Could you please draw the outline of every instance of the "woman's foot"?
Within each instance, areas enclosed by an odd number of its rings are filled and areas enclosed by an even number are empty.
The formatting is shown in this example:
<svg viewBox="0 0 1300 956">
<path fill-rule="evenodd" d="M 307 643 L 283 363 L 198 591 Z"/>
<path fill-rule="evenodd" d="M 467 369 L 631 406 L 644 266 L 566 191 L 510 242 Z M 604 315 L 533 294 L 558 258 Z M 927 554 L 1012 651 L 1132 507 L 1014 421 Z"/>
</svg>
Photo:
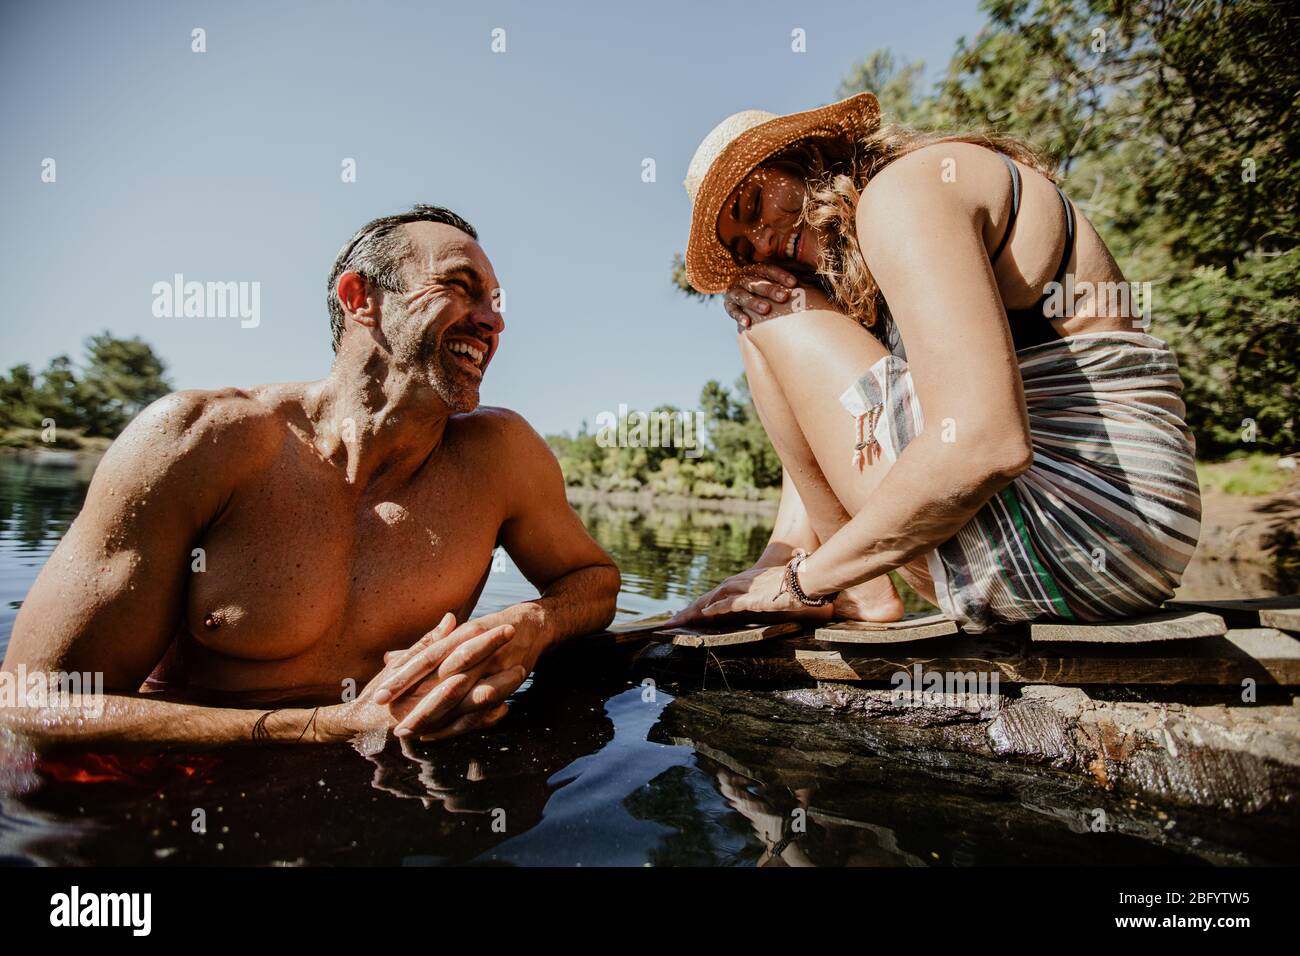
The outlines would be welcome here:
<svg viewBox="0 0 1300 956">
<path fill-rule="evenodd" d="M 886 623 L 900 620 L 905 614 L 904 604 L 887 573 L 841 592 L 834 602 L 834 619 L 841 620 Z"/>
</svg>

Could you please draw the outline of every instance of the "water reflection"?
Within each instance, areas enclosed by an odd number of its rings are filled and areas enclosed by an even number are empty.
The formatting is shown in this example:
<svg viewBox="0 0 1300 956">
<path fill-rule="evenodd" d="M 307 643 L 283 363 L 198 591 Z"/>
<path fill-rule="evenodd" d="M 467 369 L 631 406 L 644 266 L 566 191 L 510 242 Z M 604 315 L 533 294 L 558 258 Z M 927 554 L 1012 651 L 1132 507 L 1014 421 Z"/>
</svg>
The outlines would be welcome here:
<svg viewBox="0 0 1300 956">
<path fill-rule="evenodd" d="M 649 738 L 691 748 L 697 754 L 692 766 L 659 775 L 648 785 L 655 798 L 639 800 L 636 807 L 678 831 L 664 838 L 651 858 L 669 861 L 692 849 L 698 862 L 785 866 L 966 866 L 980 864 L 1057 864 L 1069 861 L 1141 863 L 1277 864 L 1300 852 L 1300 833 L 1285 807 L 1254 817 L 1225 815 L 1209 810 L 1159 808 L 1115 797 L 1075 774 L 1009 763 L 992 763 L 986 757 L 916 745 L 906 728 L 892 728 L 867 720 L 828 721 L 776 694 L 705 691 L 678 698 L 666 707 Z M 1108 832 L 1099 835 L 1088 826 L 1098 808 L 1106 813 Z M 720 815 L 719 803 L 732 812 Z"/>
<path fill-rule="evenodd" d="M 625 589 L 655 600 L 688 602 L 730 576 L 749 568 L 765 547 L 772 527 L 772 516 L 765 513 L 743 513 L 665 508 L 651 511 L 600 504 L 576 505 L 577 512 L 598 542 L 610 553 L 624 575 Z"/>
<path fill-rule="evenodd" d="M 749 569 L 766 546 L 775 516 L 768 512 L 739 512 L 671 507 L 653 509 L 621 508 L 605 504 L 582 504 L 574 507 L 597 541 L 608 550 L 624 575 L 624 591 L 664 602 L 665 609 L 677 610 L 733 575 Z M 908 612 L 935 609 L 895 574 L 891 576 Z"/>
<path fill-rule="evenodd" d="M 0 657 L 6 647 L 19 606 L 44 562 L 79 511 L 97 459 L 65 452 L 7 452 L 0 452 Z"/>
<path fill-rule="evenodd" d="M 47 552 L 62 536 L 79 510 L 97 459 L 72 453 L 28 452 L 21 454 L 0 454 L 0 532 L 8 549 Z"/>
<path fill-rule="evenodd" d="M 615 726 L 604 705 L 612 694 L 627 689 L 627 681 L 591 680 L 576 686 L 555 676 L 535 679 L 498 732 L 425 746 L 389 742 L 381 752 L 364 757 L 348 748 L 245 747 L 203 752 L 69 752 L 52 756 L 12 755 L 0 764 L 0 855 L 47 864 L 266 864 L 270 863 L 414 865 L 491 860 L 503 843 L 537 829 L 560 793 L 580 775 L 573 766 L 608 745 Z"/>
</svg>

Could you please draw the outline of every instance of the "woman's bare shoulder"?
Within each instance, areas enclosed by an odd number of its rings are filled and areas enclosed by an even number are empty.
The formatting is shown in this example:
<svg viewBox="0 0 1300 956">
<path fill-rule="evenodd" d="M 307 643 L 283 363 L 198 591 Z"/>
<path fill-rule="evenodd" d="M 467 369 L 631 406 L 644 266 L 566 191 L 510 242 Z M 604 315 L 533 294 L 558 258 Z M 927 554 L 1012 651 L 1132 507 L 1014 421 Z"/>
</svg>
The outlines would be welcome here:
<svg viewBox="0 0 1300 956">
<path fill-rule="evenodd" d="M 946 205 L 1002 205 L 1003 194 L 1011 189 L 1010 179 L 1005 162 L 997 152 L 976 144 L 956 141 L 935 143 L 917 149 L 893 161 L 873 177 L 862 191 L 859 208 L 896 210 L 911 204 L 930 206 L 940 200 Z"/>
<path fill-rule="evenodd" d="M 860 197 L 856 217 L 859 240 L 867 257 L 889 255 L 892 250 L 901 253 L 907 238 L 921 230 L 972 225 L 983 232 L 994 219 L 1000 221 L 1010 203 L 1011 181 L 1005 163 L 998 153 L 975 144 L 962 142 L 941 142 L 922 147 L 890 163 L 865 186 Z"/>
</svg>

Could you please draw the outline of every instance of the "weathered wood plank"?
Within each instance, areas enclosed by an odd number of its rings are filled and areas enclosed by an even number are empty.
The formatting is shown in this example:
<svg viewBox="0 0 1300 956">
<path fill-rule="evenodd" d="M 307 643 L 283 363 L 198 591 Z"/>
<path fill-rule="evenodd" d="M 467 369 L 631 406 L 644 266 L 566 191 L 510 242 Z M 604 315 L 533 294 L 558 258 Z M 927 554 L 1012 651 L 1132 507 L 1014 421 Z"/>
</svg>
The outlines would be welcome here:
<svg viewBox="0 0 1300 956">
<path fill-rule="evenodd" d="M 1300 712 L 1286 704 L 1167 704 L 1097 701 L 1080 688 L 1027 686 L 998 708 L 959 720 L 918 720 L 918 708 L 892 691 L 823 683 L 820 687 L 765 694 L 716 690 L 678 695 L 665 709 L 656 730 L 677 742 L 688 741 L 703 756 L 766 786 L 768 794 L 808 787 L 810 817 L 819 805 L 837 813 L 847 812 L 867 820 L 887 820 L 877 799 L 862 802 L 837 800 L 836 788 L 880 787 L 879 798 L 906 806 L 907 794 L 916 790 L 902 782 L 917 771 L 931 777 L 933 792 L 949 792 L 976 799 L 956 817 L 970 817 L 982 788 L 1013 768 L 1038 777 L 1039 797 L 1021 796 L 1020 808 L 1064 822 L 1072 818 L 1074 833 L 1085 832 L 1089 818 L 1083 811 L 1098 806 L 1099 785 L 1125 801 L 1134 796 L 1153 802 L 1227 810 L 1198 818 L 1205 828 L 1194 839 L 1199 843 L 1232 820 L 1272 806 L 1284 814 L 1300 791 Z M 1152 839 L 1190 838 L 1183 819 L 1176 828 L 1166 828 L 1167 815 L 1152 808 Z M 1043 765 L 1076 775 L 1081 788 L 1060 786 L 1062 778 L 1044 773 Z M 888 761 L 888 770 L 867 769 L 879 760 Z M 1078 800 L 1069 813 L 1061 812 L 1070 800 Z M 996 756 L 996 762 L 970 763 Z"/>
<path fill-rule="evenodd" d="M 1071 622 L 1035 622 L 1030 625 L 1030 639 L 1037 642 L 1137 643 L 1216 637 L 1226 633 L 1228 627 L 1222 617 L 1205 612 L 1174 612 L 1110 622 L 1093 623 Z"/>
<path fill-rule="evenodd" d="M 672 644 L 682 647 L 695 648 L 703 647 L 713 648 L 761 642 L 801 631 L 803 627 L 797 623 L 789 622 L 765 625 L 753 625 L 741 628 L 719 629 L 676 628 L 659 631 L 661 635 L 671 637 Z"/>
<path fill-rule="evenodd" d="M 1277 684 L 1295 684 L 1294 680 L 1287 679 L 1300 663 L 1300 640 L 1273 628 L 1231 629 L 1226 636 L 1227 641 L 1265 668 Z"/>
<path fill-rule="evenodd" d="M 1300 633 L 1300 607 L 1294 608 L 1276 608 L 1262 609 L 1259 613 L 1260 624 L 1265 627 L 1269 627 L 1294 633 Z"/>
<path fill-rule="evenodd" d="M 643 631 L 661 628 L 673 616 L 670 611 L 636 619 L 612 624 L 608 627 L 608 632 L 617 634 L 638 633 Z"/>
<path fill-rule="evenodd" d="M 660 639 L 664 623 L 672 617 L 671 613 L 663 613 L 644 618 L 613 624 L 606 630 L 576 637 L 571 640 L 563 642 L 548 653 L 557 654 L 585 653 L 597 650 L 625 646 L 629 647 L 651 640 Z"/>
<path fill-rule="evenodd" d="M 816 629 L 814 637 L 820 641 L 830 643 L 865 643 L 870 644 L 903 643 L 959 633 L 956 622 L 942 614 L 929 614 L 886 623 L 843 621 Z"/>
<path fill-rule="evenodd" d="M 641 650 L 634 667 L 656 676 L 706 682 L 706 686 L 731 685 L 794 687 L 817 681 L 891 682 L 896 674 L 920 664 L 924 671 L 997 673 L 1000 682 L 1011 684 L 1237 686 L 1247 677 L 1262 685 L 1300 686 L 1300 657 L 1279 631 L 1266 635 L 1232 632 L 1228 635 L 1151 644 L 1049 644 L 1033 642 L 1026 637 L 956 636 L 951 640 L 922 645 L 842 645 L 838 650 L 805 635 L 740 653 L 723 650 L 705 655 L 688 648 L 656 644 Z"/>
<path fill-rule="evenodd" d="M 1165 609 L 1172 611 L 1205 611 L 1222 616 L 1231 628 L 1251 628 L 1274 625 L 1265 624 L 1261 619 L 1262 611 L 1278 609 L 1300 609 L 1300 595 L 1284 595 L 1280 596 L 1226 600 L 1206 600 L 1184 599 L 1166 602 Z"/>
</svg>

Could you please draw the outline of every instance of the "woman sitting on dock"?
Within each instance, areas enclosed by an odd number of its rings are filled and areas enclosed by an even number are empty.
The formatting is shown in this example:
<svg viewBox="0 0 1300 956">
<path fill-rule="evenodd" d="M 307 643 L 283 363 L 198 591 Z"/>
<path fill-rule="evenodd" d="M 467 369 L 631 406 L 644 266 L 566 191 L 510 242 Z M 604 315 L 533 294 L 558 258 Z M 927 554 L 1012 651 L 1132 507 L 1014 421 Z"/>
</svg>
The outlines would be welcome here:
<svg viewBox="0 0 1300 956">
<path fill-rule="evenodd" d="M 783 494 L 771 541 L 755 567 L 724 582 L 674 619 L 675 625 L 706 623 L 720 615 L 809 616 L 881 621 L 900 619 L 904 607 L 886 572 L 897 569 L 917 591 L 970 630 L 1038 618 L 1096 621 L 1149 613 L 1172 595 L 1196 546 L 1200 515 L 1199 491 L 1175 356 L 1151 334 L 1113 257 L 1031 149 L 1010 139 L 977 135 L 923 135 L 880 124 L 876 98 L 865 93 L 816 110 L 784 116 L 749 110 L 724 119 L 699 146 L 684 182 L 694 207 L 685 263 L 688 280 L 700 293 L 726 292 L 753 399 L 784 468 Z"/>
</svg>

